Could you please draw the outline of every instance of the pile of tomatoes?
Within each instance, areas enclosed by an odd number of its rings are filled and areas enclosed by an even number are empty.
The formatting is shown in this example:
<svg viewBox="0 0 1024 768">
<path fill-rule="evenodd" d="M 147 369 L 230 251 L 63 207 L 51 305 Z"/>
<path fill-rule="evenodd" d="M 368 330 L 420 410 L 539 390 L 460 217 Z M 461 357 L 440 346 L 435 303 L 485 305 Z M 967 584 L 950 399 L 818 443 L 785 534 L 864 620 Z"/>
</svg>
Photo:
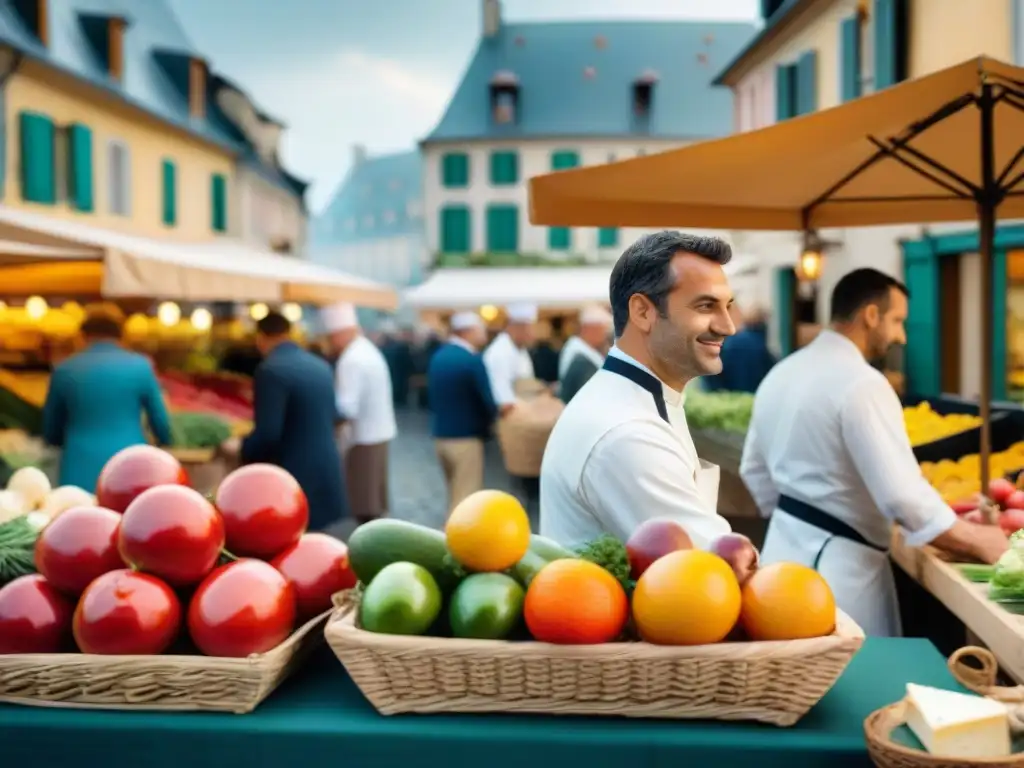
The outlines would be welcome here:
<svg viewBox="0 0 1024 768">
<path fill-rule="evenodd" d="M 36 574 L 24 576 L 0 588 L 0 653 L 51 653 L 76 650 L 88 654 L 154 655 L 172 651 L 236 658 L 267 652 L 285 641 L 298 625 L 330 608 L 333 593 L 356 586 L 345 543 L 324 534 L 306 533 L 309 504 L 293 476 L 273 465 L 255 464 L 238 469 L 223 480 L 212 502 L 188 486 L 188 476 L 173 456 L 152 446 L 134 446 L 115 455 L 101 473 L 96 492 L 98 506 L 74 507 L 59 515 L 40 532 L 35 551 Z"/>
</svg>

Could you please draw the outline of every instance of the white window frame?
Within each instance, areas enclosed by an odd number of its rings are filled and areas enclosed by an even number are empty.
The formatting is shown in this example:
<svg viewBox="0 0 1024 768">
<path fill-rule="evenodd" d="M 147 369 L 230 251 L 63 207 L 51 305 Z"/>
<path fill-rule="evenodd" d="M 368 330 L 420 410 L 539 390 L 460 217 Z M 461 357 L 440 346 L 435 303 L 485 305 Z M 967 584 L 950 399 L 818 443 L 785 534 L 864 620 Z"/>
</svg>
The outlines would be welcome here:
<svg viewBox="0 0 1024 768">
<path fill-rule="evenodd" d="M 107 143 L 106 161 L 107 165 L 107 206 L 110 214 L 128 217 L 131 216 L 132 189 L 131 154 L 129 144 L 119 139 L 110 139 Z M 119 152 L 124 163 L 118 168 L 115 163 L 115 157 Z"/>
</svg>

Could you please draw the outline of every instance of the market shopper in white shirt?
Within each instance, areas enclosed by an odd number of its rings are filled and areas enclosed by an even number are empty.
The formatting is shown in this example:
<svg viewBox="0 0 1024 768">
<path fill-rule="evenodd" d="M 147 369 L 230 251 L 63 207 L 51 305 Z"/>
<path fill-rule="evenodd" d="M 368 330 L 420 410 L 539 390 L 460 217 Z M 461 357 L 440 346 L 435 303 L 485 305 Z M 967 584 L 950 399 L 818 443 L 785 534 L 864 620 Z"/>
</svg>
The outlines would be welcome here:
<svg viewBox="0 0 1024 768">
<path fill-rule="evenodd" d="M 831 297 L 831 328 L 823 330 L 812 343 L 775 365 L 757 391 L 741 463 L 741 475 L 762 514 L 771 518 L 761 562 L 794 561 L 816 568 L 830 584 L 839 606 L 871 636 L 901 635 L 899 609 L 888 551 L 893 523 L 902 527 L 908 546 L 933 545 L 992 563 L 1007 549 L 1007 538 L 997 527 L 975 525 L 960 520 L 923 477 L 907 436 L 900 400 L 885 376 L 867 361 L 883 358 L 891 345 L 904 342 L 909 293 L 904 285 L 875 269 L 858 269 L 841 278 Z"/>
<path fill-rule="evenodd" d="M 494 398 L 503 414 L 512 408 L 516 401 L 516 382 L 535 378 L 533 366 L 528 349 L 535 339 L 535 326 L 538 316 L 537 307 L 529 304 L 514 304 L 506 308 L 507 322 L 506 329 L 495 338 L 483 353 L 483 360 L 488 372 Z"/>
<path fill-rule="evenodd" d="M 389 443 L 397 434 L 390 374 L 385 358 L 376 345 L 361 333 L 354 306 L 342 302 L 322 310 L 322 321 L 335 351 L 339 353 L 336 369 L 336 390 L 338 410 L 347 421 L 343 457 L 351 510 L 358 523 L 386 515 L 388 511 L 388 457 Z"/>
<path fill-rule="evenodd" d="M 722 340 L 736 332 L 728 311 L 733 298 L 723 267 L 731 258 L 731 247 L 722 240 L 667 231 L 644 236 L 626 250 L 615 265 L 610 281 L 610 298 L 617 341 L 599 371 L 578 391 L 558 420 L 546 446 L 540 477 L 541 533 L 567 545 L 576 545 L 607 532 L 625 541 L 643 520 L 665 516 L 681 523 L 697 546 L 705 546 L 715 537 L 731 530 L 728 522 L 717 514 L 719 468 L 699 460 L 685 420 L 683 388 L 695 377 L 719 372 Z"/>
</svg>

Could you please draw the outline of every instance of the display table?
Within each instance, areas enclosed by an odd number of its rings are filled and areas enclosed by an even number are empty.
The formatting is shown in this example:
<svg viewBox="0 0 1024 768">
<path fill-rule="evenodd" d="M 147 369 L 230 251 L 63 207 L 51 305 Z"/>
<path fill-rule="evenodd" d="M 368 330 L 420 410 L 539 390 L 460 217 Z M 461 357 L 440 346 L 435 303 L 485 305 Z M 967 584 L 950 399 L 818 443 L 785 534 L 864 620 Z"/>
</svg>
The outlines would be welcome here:
<svg viewBox="0 0 1024 768">
<path fill-rule="evenodd" d="M 381 717 L 362 696 L 326 648 L 310 659 L 306 668 L 249 715 L 186 713 L 134 713 L 0 706 L 0 737 L 4 765 L 89 768 L 279 768 L 400 767 L 412 766 L 513 768 L 574 765 L 580 768 L 624 768 L 628 766 L 689 766 L 793 768 L 869 766 L 863 735 L 863 719 L 873 710 L 903 697 L 907 681 L 956 689 L 942 657 L 927 641 L 912 639 L 869 639 L 835 687 L 800 723 L 789 729 L 746 723 L 650 721 L 632 719 L 487 715 Z"/>
</svg>

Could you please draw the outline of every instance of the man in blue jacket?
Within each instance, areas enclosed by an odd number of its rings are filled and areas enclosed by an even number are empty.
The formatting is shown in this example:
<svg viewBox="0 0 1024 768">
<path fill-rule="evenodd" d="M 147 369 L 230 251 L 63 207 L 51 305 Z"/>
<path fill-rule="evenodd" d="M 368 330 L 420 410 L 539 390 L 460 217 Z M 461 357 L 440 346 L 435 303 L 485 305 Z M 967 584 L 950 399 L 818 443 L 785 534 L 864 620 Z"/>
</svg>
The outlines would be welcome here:
<svg viewBox="0 0 1024 768">
<path fill-rule="evenodd" d="M 702 379 L 705 388 L 709 391 L 724 391 L 743 392 L 753 394 L 776 361 L 768 346 L 766 317 L 763 312 L 756 308 L 748 312 L 740 329 L 734 336 L 725 339 L 721 350 L 722 372 Z"/>
<path fill-rule="evenodd" d="M 449 509 L 454 508 L 460 501 L 483 487 L 484 467 L 484 442 L 498 413 L 487 372 L 480 351 L 486 345 L 486 332 L 482 320 L 476 313 L 465 312 L 454 315 L 451 321 L 451 336 L 430 359 L 427 375 L 428 399 L 432 417 L 432 432 L 449 493 Z"/>
<path fill-rule="evenodd" d="M 270 463 L 282 467 L 295 477 L 309 500 L 310 530 L 321 530 L 349 514 L 345 485 L 336 438 L 336 428 L 342 419 L 337 409 L 332 367 L 325 360 L 303 349 L 291 340 L 291 323 L 279 313 L 272 312 L 257 323 L 257 344 L 264 359 L 256 369 L 254 377 L 254 429 L 241 443 L 242 463 Z"/>
</svg>

